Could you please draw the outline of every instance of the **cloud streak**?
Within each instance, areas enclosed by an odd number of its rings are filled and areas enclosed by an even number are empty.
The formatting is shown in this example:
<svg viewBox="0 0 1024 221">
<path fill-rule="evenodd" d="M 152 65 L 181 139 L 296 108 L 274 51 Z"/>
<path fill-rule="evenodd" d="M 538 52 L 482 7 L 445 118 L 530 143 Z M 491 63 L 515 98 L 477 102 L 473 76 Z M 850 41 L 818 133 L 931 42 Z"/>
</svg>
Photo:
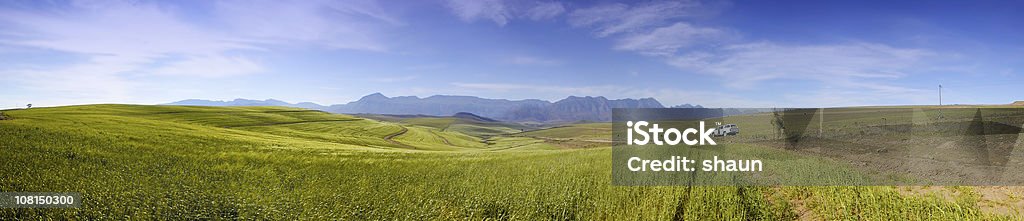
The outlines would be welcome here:
<svg viewBox="0 0 1024 221">
<path fill-rule="evenodd" d="M 3 45 L 43 49 L 72 54 L 81 59 L 72 64 L 61 67 L 47 66 L 29 68 L 0 70 L 4 74 L 15 77 L 19 87 L 42 92 L 61 92 L 52 94 L 53 99 L 81 97 L 87 95 L 98 100 L 113 100 L 130 101 L 146 98 L 134 96 L 147 76 L 174 77 L 185 81 L 189 77 L 216 78 L 240 76 L 263 72 L 268 69 L 261 62 L 250 57 L 253 53 L 266 52 L 276 47 L 310 45 L 335 49 L 374 51 L 384 51 L 387 47 L 379 41 L 378 28 L 403 25 L 399 20 L 389 15 L 372 1 L 297 1 L 286 4 L 267 1 L 250 1 L 240 2 L 226 1 L 210 2 L 209 22 L 197 22 L 171 2 L 107 2 L 73 1 L 68 4 L 52 3 L 48 7 L 25 9 L 0 8 L 0 24 L 4 27 L 0 34 Z"/>
<path fill-rule="evenodd" d="M 580 87 L 525 84 L 491 83 L 474 83 L 456 82 L 451 84 L 456 87 L 466 89 L 489 91 L 506 92 L 535 93 L 556 93 L 554 96 L 585 95 L 608 94 L 616 94 L 612 92 L 626 91 L 627 89 L 623 87 L 607 85 L 603 86 L 584 86 Z"/>
<path fill-rule="evenodd" d="M 928 91 L 887 83 L 942 66 L 931 62 L 952 57 L 946 54 L 926 49 L 892 47 L 885 44 L 865 42 L 854 42 L 827 44 L 784 44 L 768 41 L 755 41 L 743 38 L 741 34 L 728 28 L 696 25 L 688 20 L 717 10 L 698 1 L 656 1 L 632 4 L 614 3 L 578 9 L 571 12 L 568 21 L 574 27 L 594 30 L 595 38 L 613 38 L 613 49 L 631 52 L 661 60 L 687 74 L 696 74 L 715 77 L 732 90 L 756 91 L 763 90 L 762 83 L 775 80 L 784 80 L 794 87 L 806 88 L 803 93 L 786 95 L 778 103 L 788 102 L 792 105 L 809 104 L 868 104 L 881 102 L 885 96 L 911 101 L 922 100 L 916 96 L 904 96 L 908 94 L 922 94 Z M 829 100 L 841 97 L 857 97 L 843 100 L 852 102 L 837 102 Z M 699 96 L 675 96 L 676 97 L 691 97 L 701 100 Z M 666 90 L 670 94 L 688 94 Z M 733 98 L 737 103 L 744 100 Z M 723 103 L 711 101 L 707 104 Z"/>
<path fill-rule="evenodd" d="M 630 5 L 619 3 L 606 4 L 574 10 L 569 16 L 569 24 L 576 27 L 593 28 L 596 36 L 601 37 L 605 37 L 617 34 L 624 33 L 641 32 L 652 28 L 674 23 L 673 20 L 701 15 L 702 8 L 700 3 L 696 1 L 654 1 L 656 2 L 641 3 Z"/>
<path fill-rule="evenodd" d="M 888 80 L 900 78 L 911 74 L 929 58 L 939 56 L 937 53 L 926 50 L 897 48 L 881 44 L 861 43 L 853 43 L 834 45 L 791 46 L 767 42 L 728 45 L 712 53 L 702 52 L 689 53 L 669 58 L 667 63 L 682 69 L 724 78 L 728 85 L 737 88 L 748 87 L 763 81 L 778 79 L 801 80 L 814 80 L 837 86 L 841 86 L 879 90 L 892 90 L 891 88 L 863 82 L 862 80 L 879 79 Z"/>
<path fill-rule="evenodd" d="M 520 95 L 525 94 L 537 94 L 550 101 L 555 101 L 570 96 L 596 96 L 603 95 L 611 99 L 634 98 L 643 98 L 652 97 L 658 99 L 664 106 L 672 106 L 686 103 L 703 105 L 709 107 L 767 107 L 771 105 L 769 101 L 751 99 L 731 94 L 723 94 L 719 92 L 697 91 L 678 89 L 661 89 L 639 88 L 633 86 L 619 85 L 573 86 L 494 83 L 469 83 L 457 82 L 451 84 L 463 92 L 515 92 Z M 433 93 L 445 90 L 432 90 Z"/>
<path fill-rule="evenodd" d="M 407 81 L 415 80 L 416 79 L 420 77 L 414 75 L 410 75 L 408 76 L 403 76 L 383 77 L 378 77 L 369 79 L 369 80 L 374 82 L 391 83 Z"/>
<path fill-rule="evenodd" d="M 190 57 L 184 60 L 164 65 L 148 72 L 155 75 L 174 76 L 185 76 L 211 78 L 216 78 L 245 75 L 264 71 L 266 69 L 260 64 L 247 58 L 236 56 L 226 56 L 217 55 L 213 56 Z"/>
<path fill-rule="evenodd" d="M 619 50 L 634 51 L 646 55 L 653 55 L 666 56 L 676 54 L 678 50 L 700 44 L 705 44 L 721 42 L 725 42 L 730 39 L 735 38 L 733 33 L 715 28 L 703 27 L 699 27 L 683 22 L 678 22 L 669 26 L 657 28 L 649 32 L 630 35 L 622 38 L 618 40 L 614 48 Z"/>
<path fill-rule="evenodd" d="M 225 0 L 215 2 L 216 18 L 228 27 L 233 37 L 249 43 L 276 45 L 303 44 L 323 46 L 330 48 L 375 51 L 387 51 L 387 45 L 380 41 L 382 28 L 405 25 L 402 21 L 386 13 L 383 8 L 372 1 L 293 1 L 283 4 L 277 1 L 245 1 Z"/>
<path fill-rule="evenodd" d="M 563 62 L 556 60 L 552 59 L 542 58 L 531 56 L 513 56 L 515 57 L 510 57 L 504 60 L 503 63 L 518 65 L 535 66 L 547 66 L 558 65 Z"/>
<path fill-rule="evenodd" d="M 488 20 L 499 26 L 504 26 L 516 19 L 527 19 L 535 21 L 547 20 L 552 19 L 564 13 L 566 10 L 562 3 L 553 1 L 518 1 L 496 0 L 447 0 L 447 6 L 451 12 L 466 22 L 473 22 L 481 20 Z"/>
</svg>

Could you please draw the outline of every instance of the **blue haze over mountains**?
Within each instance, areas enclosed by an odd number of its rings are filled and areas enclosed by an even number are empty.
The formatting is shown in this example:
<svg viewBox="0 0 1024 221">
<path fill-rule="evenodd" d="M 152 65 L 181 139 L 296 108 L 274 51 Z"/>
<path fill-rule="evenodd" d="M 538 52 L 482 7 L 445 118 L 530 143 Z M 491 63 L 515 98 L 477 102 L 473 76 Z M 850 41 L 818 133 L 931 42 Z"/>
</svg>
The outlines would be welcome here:
<svg viewBox="0 0 1024 221">
<path fill-rule="evenodd" d="M 237 99 L 229 101 L 215 101 L 196 99 L 190 99 L 165 104 L 168 105 L 219 106 L 282 106 L 321 110 L 334 113 L 358 114 L 362 113 L 377 114 L 424 115 L 443 116 L 451 116 L 461 112 L 466 112 L 489 118 L 503 121 L 524 122 L 528 121 L 543 122 L 611 121 L 611 108 L 665 108 L 660 102 L 653 98 L 629 99 L 620 99 L 610 100 L 601 96 L 594 97 L 588 96 L 583 97 L 573 96 L 554 102 L 536 99 L 516 100 L 482 98 L 470 96 L 437 95 L 421 98 L 414 96 L 406 96 L 388 97 L 380 93 L 374 93 L 352 102 L 327 106 L 309 102 L 293 103 L 272 99 L 262 100 Z M 672 107 L 677 108 L 701 108 L 700 105 L 685 104 Z"/>
</svg>

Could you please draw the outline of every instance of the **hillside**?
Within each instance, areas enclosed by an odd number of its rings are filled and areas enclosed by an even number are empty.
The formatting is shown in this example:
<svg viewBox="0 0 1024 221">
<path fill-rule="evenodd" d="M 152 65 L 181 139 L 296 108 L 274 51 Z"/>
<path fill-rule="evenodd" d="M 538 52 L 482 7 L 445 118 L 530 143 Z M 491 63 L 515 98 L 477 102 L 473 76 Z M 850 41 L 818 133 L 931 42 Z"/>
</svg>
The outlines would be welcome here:
<svg viewBox="0 0 1024 221">
<path fill-rule="evenodd" d="M 197 99 L 190 99 L 184 100 L 163 104 L 164 105 L 174 105 L 197 106 L 272 106 L 293 107 L 317 110 L 321 110 L 326 109 L 326 107 L 315 103 L 310 102 L 290 103 L 283 101 L 273 99 L 259 100 L 239 99 L 241 98 L 229 101 L 216 101 Z"/>
<path fill-rule="evenodd" d="M 84 132 L 103 131 L 118 136 L 143 138 L 155 133 L 163 135 L 193 138 L 198 137 L 214 139 L 220 142 L 238 142 L 253 145 L 269 141 L 273 146 L 314 147 L 321 149 L 385 150 L 394 149 L 423 150 L 455 150 L 481 148 L 485 146 L 480 139 L 462 134 L 442 131 L 432 128 L 409 126 L 311 110 L 281 107 L 208 107 L 184 106 L 92 105 L 51 108 L 39 108 L 22 111 L 12 111 L 18 120 L 11 121 L 7 126 L 32 126 L 57 131 L 64 127 L 72 127 Z M 149 128 L 153 130 L 120 130 L 116 128 Z M 117 124 L 108 124 L 104 122 L 117 122 Z"/>
<path fill-rule="evenodd" d="M 393 115 L 367 114 L 357 115 L 357 116 L 389 122 L 398 123 L 428 127 L 444 131 L 452 131 L 486 139 L 496 136 L 510 134 L 539 129 L 540 127 L 517 123 L 503 122 L 481 117 L 474 114 L 461 112 L 449 117 L 445 117 L 421 115 Z"/>
<path fill-rule="evenodd" d="M 985 220 L 1012 220 L 1017 217 L 996 214 L 986 209 L 1015 202 L 990 200 L 992 193 L 1003 194 L 1004 190 L 980 187 L 923 188 L 880 186 L 865 187 L 847 186 L 813 187 L 789 186 L 661 186 L 639 187 L 610 185 L 612 150 L 607 142 L 610 123 L 580 124 L 515 133 L 515 125 L 453 117 L 389 117 L 387 121 L 294 108 L 276 107 L 217 107 L 114 105 L 88 105 L 3 111 L 13 119 L 0 121 L 0 172 L 0 192 L 80 192 L 84 209 L 0 209 L 0 219 L 107 219 L 113 215 L 133 219 L 383 220 L 390 219 L 468 220 L 536 219 L 581 220 L 681 219 L 694 220 L 699 218 L 792 220 L 807 216 L 827 220 L 856 217 L 873 220 L 914 219 Z M 723 149 L 740 157 L 769 152 L 776 159 L 805 162 L 792 169 L 829 167 L 802 156 L 763 146 L 731 145 Z M 507 132 L 482 134 L 482 129 Z M 897 214 L 888 208 L 900 208 Z"/>
</svg>

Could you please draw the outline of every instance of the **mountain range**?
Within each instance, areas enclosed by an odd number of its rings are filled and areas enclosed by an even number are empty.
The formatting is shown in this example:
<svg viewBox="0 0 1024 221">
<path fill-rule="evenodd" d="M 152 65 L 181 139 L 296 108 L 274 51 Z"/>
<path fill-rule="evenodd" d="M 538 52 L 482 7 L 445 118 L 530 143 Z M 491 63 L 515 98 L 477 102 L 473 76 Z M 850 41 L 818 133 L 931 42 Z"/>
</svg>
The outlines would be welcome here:
<svg viewBox="0 0 1024 221">
<path fill-rule="evenodd" d="M 236 99 L 229 101 L 216 101 L 197 99 L 188 99 L 165 104 L 162 105 L 174 105 L 197 106 L 284 106 L 320 110 L 324 110 L 328 107 L 310 102 L 290 103 L 283 101 L 272 99 L 262 100 Z"/>
<path fill-rule="evenodd" d="M 573 96 L 554 102 L 536 99 L 516 100 L 482 98 L 470 96 L 437 95 L 421 98 L 414 96 L 406 96 L 388 97 L 380 93 L 375 93 L 363 97 L 359 100 L 343 104 L 325 106 L 310 102 L 292 103 L 272 99 L 260 100 L 237 99 L 230 101 L 215 101 L 192 99 L 173 102 L 165 105 L 227 106 L 285 106 L 321 110 L 329 112 L 355 114 L 364 113 L 373 114 L 419 115 L 450 116 L 469 113 L 482 117 L 504 121 L 521 122 L 566 122 L 589 121 L 603 122 L 610 121 L 612 108 L 665 108 L 660 102 L 653 98 L 629 99 L 609 99 L 600 96 L 594 97 L 589 96 L 583 97 Z M 673 108 L 700 108 L 700 105 L 682 104 Z"/>
</svg>

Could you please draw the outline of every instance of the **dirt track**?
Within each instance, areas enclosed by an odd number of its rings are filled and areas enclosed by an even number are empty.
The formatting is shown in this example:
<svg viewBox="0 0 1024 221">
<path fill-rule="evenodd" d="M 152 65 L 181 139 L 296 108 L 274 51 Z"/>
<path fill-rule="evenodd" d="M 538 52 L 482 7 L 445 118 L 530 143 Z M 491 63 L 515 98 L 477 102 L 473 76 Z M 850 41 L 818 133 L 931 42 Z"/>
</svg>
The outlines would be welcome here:
<svg viewBox="0 0 1024 221">
<path fill-rule="evenodd" d="M 415 147 L 410 145 L 404 144 L 395 140 L 393 140 L 393 138 L 401 135 L 409 131 L 406 127 L 400 126 L 402 129 L 398 132 L 385 136 L 384 139 L 390 143 L 406 148 L 414 149 L 418 149 Z"/>
</svg>

